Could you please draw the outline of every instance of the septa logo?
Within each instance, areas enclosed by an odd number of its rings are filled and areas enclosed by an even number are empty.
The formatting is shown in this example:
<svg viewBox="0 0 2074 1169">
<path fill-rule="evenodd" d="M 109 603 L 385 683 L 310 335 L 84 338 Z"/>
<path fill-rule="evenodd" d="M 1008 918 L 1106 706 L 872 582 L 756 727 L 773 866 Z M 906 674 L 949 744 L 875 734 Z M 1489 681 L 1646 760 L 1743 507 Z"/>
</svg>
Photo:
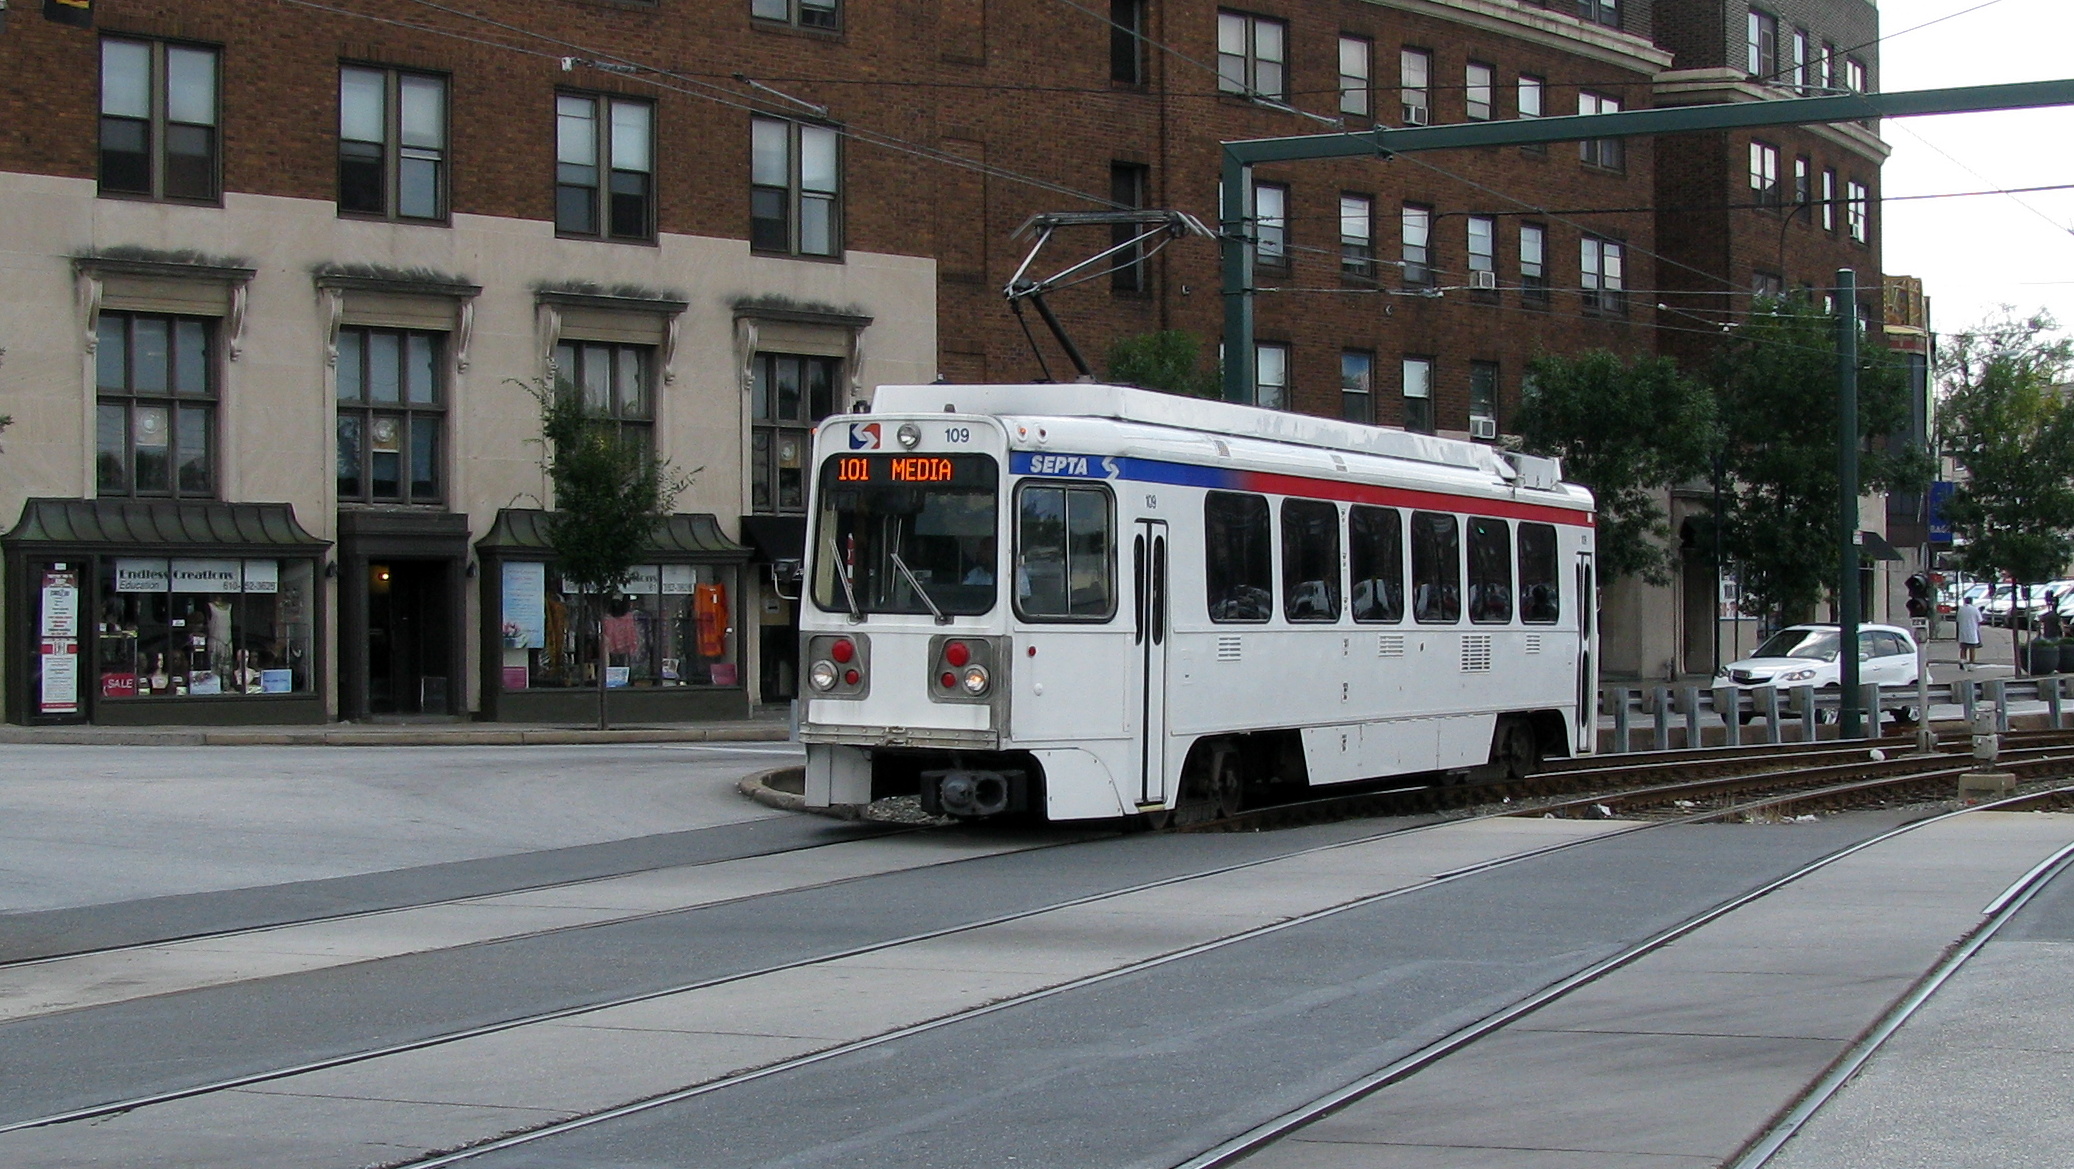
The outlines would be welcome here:
<svg viewBox="0 0 2074 1169">
<path fill-rule="evenodd" d="M 859 424 L 854 423 L 850 425 L 849 448 L 853 450 L 878 449 L 881 444 L 881 427 L 879 423 Z"/>
</svg>

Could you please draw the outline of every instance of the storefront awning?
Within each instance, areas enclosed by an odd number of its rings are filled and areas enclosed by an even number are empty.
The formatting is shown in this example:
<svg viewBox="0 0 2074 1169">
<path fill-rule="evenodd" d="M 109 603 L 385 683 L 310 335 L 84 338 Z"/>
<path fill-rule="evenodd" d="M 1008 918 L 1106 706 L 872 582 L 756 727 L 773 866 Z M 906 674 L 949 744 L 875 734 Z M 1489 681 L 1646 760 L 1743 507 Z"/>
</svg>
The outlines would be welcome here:
<svg viewBox="0 0 2074 1169">
<path fill-rule="evenodd" d="M 1901 561 L 1905 558 L 1883 535 L 1869 530 L 1862 530 L 1860 534 L 1861 557 L 1864 559 L 1886 561 Z"/>
<path fill-rule="evenodd" d="M 803 559 L 806 534 L 806 516 L 741 516 L 741 530 L 745 539 L 755 551 L 759 560 L 774 564 L 781 561 L 798 561 Z"/>
<path fill-rule="evenodd" d="M 304 530 L 287 503 L 232 503 L 213 501 L 37 498 L 26 501 L 21 516 L 2 539 L 9 545 L 102 545 L 127 548 L 154 546 L 173 548 L 281 548 L 313 554 L 329 544 Z"/>
<path fill-rule="evenodd" d="M 749 557 L 749 549 L 726 537 L 711 513 L 679 513 L 668 516 L 652 538 L 647 553 L 659 558 L 716 561 L 743 561 Z M 536 509 L 502 509 L 489 532 L 475 544 L 479 550 L 508 552 L 521 551 L 552 552 L 548 531 L 549 512 Z"/>
</svg>

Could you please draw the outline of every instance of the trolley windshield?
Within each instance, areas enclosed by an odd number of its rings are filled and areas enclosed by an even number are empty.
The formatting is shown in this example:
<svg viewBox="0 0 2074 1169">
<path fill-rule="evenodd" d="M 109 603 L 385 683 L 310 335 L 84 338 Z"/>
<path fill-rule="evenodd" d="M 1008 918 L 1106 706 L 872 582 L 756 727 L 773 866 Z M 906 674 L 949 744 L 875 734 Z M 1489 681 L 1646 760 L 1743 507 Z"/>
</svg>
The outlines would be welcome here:
<svg viewBox="0 0 2074 1169">
<path fill-rule="evenodd" d="M 909 455 L 863 454 L 831 456 L 822 466 L 813 561 L 813 596 L 818 607 L 831 612 L 976 615 L 992 611 L 998 594 L 997 510 L 999 483 L 998 463 L 988 455 Z"/>
</svg>

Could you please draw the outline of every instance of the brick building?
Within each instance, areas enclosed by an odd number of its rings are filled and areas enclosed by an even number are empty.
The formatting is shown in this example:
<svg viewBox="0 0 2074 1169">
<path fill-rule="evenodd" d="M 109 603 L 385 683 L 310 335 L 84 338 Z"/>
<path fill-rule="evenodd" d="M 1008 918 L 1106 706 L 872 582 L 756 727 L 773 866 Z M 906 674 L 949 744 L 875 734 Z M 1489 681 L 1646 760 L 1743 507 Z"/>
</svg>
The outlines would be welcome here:
<svg viewBox="0 0 2074 1169">
<path fill-rule="evenodd" d="M 802 538 L 804 438 L 812 424 L 890 382 L 1032 379 L 1041 367 L 999 295 L 1023 254 L 1013 230 L 1031 214 L 1115 205 L 1180 209 L 1215 223 L 1218 141 L 1351 127 L 1539 116 L 1776 93 L 1728 52 L 1745 9 L 1716 0 L 1262 0 L 1242 6 L 990 0 L 604 0 L 211 4 L 190 0 L 98 0 L 92 29 L 48 22 L 17 6 L 1 35 L 0 181 L 0 411 L 15 416 L 0 463 L 7 615 L 0 678 L 8 718 L 145 722 L 319 719 L 402 713 L 569 718 L 589 660 L 541 547 L 537 411 L 526 384 L 567 376 L 696 479 L 606 635 L 623 712 L 646 719 L 718 714 L 789 696 L 793 590 L 782 568 Z M 1259 168 L 1256 178 L 1262 404 L 1465 436 L 1500 433 L 1526 361 L 1540 351 L 1682 352 L 1674 314 L 1731 312 L 1759 272 L 1816 284 L 1849 255 L 1877 289 L 1877 137 L 1851 128 L 1772 135 L 1781 154 L 1867 185 L 1863 204 L 1751 198 L 1738 141 L 1604 142 Z M 1096 359 L 1120 338 L 1172 327 L 1213 342 L 1222 321 L 1215 244 L 1190 238 L 1053 297 L 1067 328 Z M 1784 12 L 1842 46 L 1868 41 L 1869 3 L 1829 0 L 1836 22 Z M 1653 673 L 1660 650 L 1640 632 L 1609 668 Z M 1678 606 L 1643 596 L 1633 629 Z"/>
</svg>

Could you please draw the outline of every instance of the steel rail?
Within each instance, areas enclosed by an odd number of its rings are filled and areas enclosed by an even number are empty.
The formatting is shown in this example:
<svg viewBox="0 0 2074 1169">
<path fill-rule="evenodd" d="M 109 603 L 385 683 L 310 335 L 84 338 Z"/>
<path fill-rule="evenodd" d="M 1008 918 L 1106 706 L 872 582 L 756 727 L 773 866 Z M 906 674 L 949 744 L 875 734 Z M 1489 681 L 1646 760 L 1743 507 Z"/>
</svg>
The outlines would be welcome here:
<svg viewBox="0 0 2074 1169">
<path fill-rule="evenodd" d="M 1979 811 L 1994 810 L 2005 804 L 2038 797 L 2036 792 L 2026 797 L 1963 808 L 1899 826 L 1816 859 L 1797 870 L 1719 904 L 1551 984 L 1463 1028 L 1303 1106 L 1243 1132 L 1178 1165 L 1175 1169 L 1222 1169 L 1297 1130 L 1424 1069 L 1578 989 L 1600 979 L 1733 912 L 1851 856 L 1918 829 Z"/>
</svg>

